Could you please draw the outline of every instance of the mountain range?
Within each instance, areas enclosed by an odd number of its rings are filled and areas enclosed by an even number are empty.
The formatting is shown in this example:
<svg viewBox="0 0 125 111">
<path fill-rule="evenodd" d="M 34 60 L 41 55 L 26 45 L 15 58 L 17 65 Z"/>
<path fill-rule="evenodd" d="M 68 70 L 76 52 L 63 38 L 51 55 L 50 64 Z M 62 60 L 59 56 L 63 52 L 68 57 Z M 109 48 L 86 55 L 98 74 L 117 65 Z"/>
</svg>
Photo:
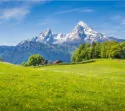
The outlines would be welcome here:
<svg viewBox="0 0 125 111">
<path fill-rule="evenodd" d="M 0 46 L 0 57 L 1 55 L 4 60 L 4 61 L 9 62 L 16 64 L 22 63 L 23 61 L 27 61 L 28 57 L 32 54 L 40 54 L 44 56 L 45 58 L 46 59 L 52 61 L 57 60 L 61 60 L 66 62 L 70 61 L 70 58 L 72 53 L 79 45 L 83 43 L 87 43 L 100 42 L 108 41 L 112 40 L 120 42 L 125 40 L 121 39 L 118 39 L 113 37 L 109 37 L 104 35 L 103 34 L 96 31 L 90 27 L 85 23 L 81 21 L 74 27 L 74 28 L 71 32 L 67 34 L 59 33 L 59 34 L 52 32 L 52 30 L 51 29 L 47 29 L 46 31 L 41 33 L 37 36 L 27 40 L 22 41 L 15 46 Z"/>
</svg>

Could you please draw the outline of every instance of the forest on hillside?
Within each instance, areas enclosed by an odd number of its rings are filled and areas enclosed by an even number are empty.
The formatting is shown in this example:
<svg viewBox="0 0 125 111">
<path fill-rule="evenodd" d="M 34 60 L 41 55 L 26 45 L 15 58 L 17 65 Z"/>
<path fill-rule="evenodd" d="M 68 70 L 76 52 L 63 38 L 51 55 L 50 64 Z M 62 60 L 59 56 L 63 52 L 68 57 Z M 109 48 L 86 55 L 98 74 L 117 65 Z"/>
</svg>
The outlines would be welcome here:
<svg viewBox="0 0 125 111">
<path fill-rule="evenodd" d="M 92 44 L 87 43 L 81 44 L 78 48 L 73 54 L 71 58 L 71 61 L 74 62 L 80 62 L 84 60 L 92 59 L 101 58 L 116 58 L 120 59 L 121 58 L 125 58 L 125 42 L 121 42 L 121 43 L 114 41 L 109 41 L 101 43 L 97 42 L 93 42 Z"/>
</svg>

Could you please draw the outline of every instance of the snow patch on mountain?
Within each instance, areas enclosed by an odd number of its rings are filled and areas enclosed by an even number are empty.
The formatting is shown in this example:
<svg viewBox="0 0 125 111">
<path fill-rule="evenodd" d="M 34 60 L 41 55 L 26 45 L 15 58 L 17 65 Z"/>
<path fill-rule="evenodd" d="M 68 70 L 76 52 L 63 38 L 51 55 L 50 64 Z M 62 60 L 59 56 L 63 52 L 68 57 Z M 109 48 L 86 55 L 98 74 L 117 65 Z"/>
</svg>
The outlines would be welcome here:
<svg viewBox="0 0 125 111">
<path fill-rule="evenodd" d="M 85 23 L 82 21 L 78 22 L 78 23 L 70 33 L 66 34 L 61 33 L 57 34 L 58 33 L 53 33 L 51 29 L 47 29 L 46 31 L 41 33 L 37 36 L 29 40 L 23 41 L 20 43 L 19 43 L 20 45 L 23 44 L 28 41 L 28 42 L 32 41 L 34 42 L 38 42 L 46 44 L 78 44 L 76 45 L 83 43 L 88 42 L 86 43 L 98 42 L 102 42 L 106 41 L 113 40 L 119 41 L 120 40 L 112 37 L 110 37 L 106 36 L 101 33 L 100 33 L 96 31 L 90 27 Z"/>
</svg>

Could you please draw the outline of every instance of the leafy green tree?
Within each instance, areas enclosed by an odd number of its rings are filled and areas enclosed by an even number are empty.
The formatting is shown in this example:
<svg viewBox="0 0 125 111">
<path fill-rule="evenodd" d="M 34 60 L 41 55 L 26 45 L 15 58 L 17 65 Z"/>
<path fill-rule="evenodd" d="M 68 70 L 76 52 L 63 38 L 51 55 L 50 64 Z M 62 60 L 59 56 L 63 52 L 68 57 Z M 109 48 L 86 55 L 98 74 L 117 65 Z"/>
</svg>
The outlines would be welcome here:
<svg viewBox="0 0 125 111">
<path fill-rule="evenodd" d="M 101 43 L 97 42 L 96 41 L 95 52 L 95 57 L 97 58 L 101 58 Z"/>
<path fill-rule="evenodd" d="M 106 47 L 106 58 L 111 58 L 112 54 L 111 56 L 112 51 L 111 53 L 112 50 L 112 48 L 114 45 L 118 45 L 118 42 L 114 41 L 107 41 L 105 45 Z"/>
<path fill-rule="evenodd" d="M 96 44 L 94 41 L 91 46 L 92 47 L 91 52 L 92 58 L 96 58 L 96 54 L 95 50 Z"/>
<path fill-rule="evenodd" d="M 43 63 L 41 62 L 45 60 L 44 59 L 41 55 L 37 54 L 33 54 L 35 55 L 31 55 L 28 60 L 28 64 L 31 66 L 35 66 L 40 65 Z"/>
<path fill-rule="evenodd" d="M 121 53 L 121 58 L 125 58 L 125 42 L 121 42 L 123 43 L 120 43 Z"/>
<path fill-rule="evenodd" d="M 76 52 L 74 52 L 71 57 L 71 61 L 74 62 L 76 61 Z"/>
<path fill-rule="evenodd" d="M 121 49 L 119 44 L 115 45 L 113 45 L 111 49 L 111 57 L 114 58 L 121 58 Z"/>
<path fill-rule="evenodd" d="M 92 44 L 84 43 L 86 44 L 81 44 L 78 48 L 73 54 L 71 60 L 73 62 L 83 62 L 81 61 L 95 58 L 125 58 L 125 42 L 117 43 L 119 42 L 113 41 L 107 41 L 102 43 L 94 42 Z"/>
<path fill-rule="evenodd" d="M 106 58 L 106 46 L 105 42 L 101 44 L 101 51 L 100 49 L 101 53 L 100 54 L 101 58 Z"/>
<path fill-rule="evenodd" d="M 85 44 L 81 44 L 78 49 L 74 52 L 71 58 L 71 61 L 74 62 L 80 62 L 84 60 L 85 59 L 90 59 L 91 57 L 91 48 L 90 47 L 91 45 L 87 43 Z"/>
</svg>

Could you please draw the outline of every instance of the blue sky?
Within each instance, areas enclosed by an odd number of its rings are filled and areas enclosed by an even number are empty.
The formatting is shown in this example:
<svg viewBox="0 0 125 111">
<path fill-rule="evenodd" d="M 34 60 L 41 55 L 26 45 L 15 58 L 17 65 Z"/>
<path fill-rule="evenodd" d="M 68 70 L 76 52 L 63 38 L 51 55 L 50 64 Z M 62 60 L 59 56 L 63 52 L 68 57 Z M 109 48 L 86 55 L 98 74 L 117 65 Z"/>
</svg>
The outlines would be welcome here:
<svg viewBox="0 0 125 111">
<path fill-rule="evenodd" d="M 31 38 L 46 30 L 47 28 L 51 28 L 53 32 L 58 33 L 62 32 L 65 33 L 71 32 L 74 27 L 79 21 L 83 21 L 91 27 L 95 29 L 97 31 L 105 34 L 109 36 L 112 36 L 125 39 L 125 2 L 123 1 L 120 2 L 116 1 L 81 1 L 77 2 L 73 1 L 52 1 L 28 0 L 22 1 L 18 0 L 14 2 L 15 1 L 7 0 L 1 0 L 0 3 L 0 45 L 14 45 L 23 40 Z"/>
</svg>

